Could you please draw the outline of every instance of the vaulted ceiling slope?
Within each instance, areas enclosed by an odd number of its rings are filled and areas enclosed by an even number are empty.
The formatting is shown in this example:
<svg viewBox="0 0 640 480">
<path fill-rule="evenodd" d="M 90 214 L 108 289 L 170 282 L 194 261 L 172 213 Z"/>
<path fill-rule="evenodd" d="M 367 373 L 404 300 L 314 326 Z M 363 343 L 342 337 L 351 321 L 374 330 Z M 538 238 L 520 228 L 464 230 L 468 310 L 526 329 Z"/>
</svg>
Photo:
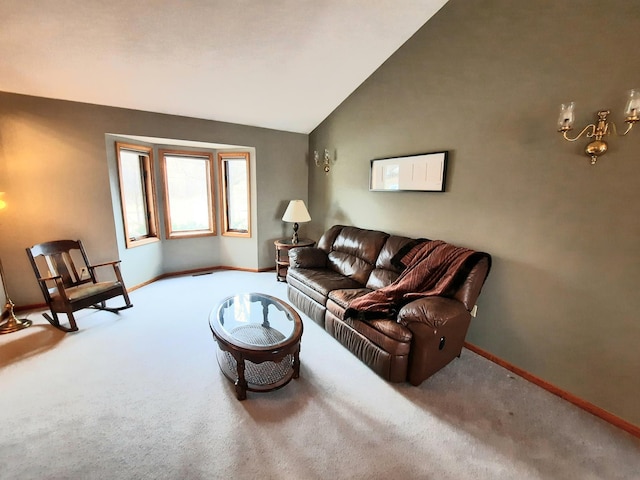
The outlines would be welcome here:
<svg viewBox="0 0 640 480">
<path fill-rule="evenodd" d="M 230 122 L 308 134 L 414 33 L 445 4 L 446 0 L 51 0 L 5 0 L 0 3 L 0 91 L 9 92 Z"/>
</svg>

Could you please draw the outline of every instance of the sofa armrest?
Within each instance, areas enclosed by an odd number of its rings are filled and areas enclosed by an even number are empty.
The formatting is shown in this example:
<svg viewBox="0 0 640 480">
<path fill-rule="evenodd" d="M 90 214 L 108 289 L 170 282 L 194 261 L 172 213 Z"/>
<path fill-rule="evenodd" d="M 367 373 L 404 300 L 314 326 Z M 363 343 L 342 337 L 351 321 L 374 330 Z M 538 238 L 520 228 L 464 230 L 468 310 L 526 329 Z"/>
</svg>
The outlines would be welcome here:
<svg viewBox="0 0 640 480">
<path fill-rule="evenodd" d="M 431 296 L 418 299 L 411 302 L 402 307 L 398 314 L 397 321 L 401 324 L 410 328 L 411 324 L 417 322 L 428 326 L 434 329 L 440 328 L 447 324 L 460 318 L 470 319 L 470 314 L 459 300 L 437 296 Z"/>
<path fill-rule="evenodd" d="M 317 247 L 296 247 L 289 250 L 289 262 L 291 268 L 326 268 L 328 257 L 325 251 Z"/>
<path fill-rule="evenodd" d="M 398 321 L 412 332 L 412 340 L 408 379 L 411 384 L 418 385 L 460 355 L 463 347 L 467 331 L 470 324 L 471 316 L 462 303 L 455 299 L 434 296 L 418 299 L 404 306 L 398 314 Z"/>
</svg>

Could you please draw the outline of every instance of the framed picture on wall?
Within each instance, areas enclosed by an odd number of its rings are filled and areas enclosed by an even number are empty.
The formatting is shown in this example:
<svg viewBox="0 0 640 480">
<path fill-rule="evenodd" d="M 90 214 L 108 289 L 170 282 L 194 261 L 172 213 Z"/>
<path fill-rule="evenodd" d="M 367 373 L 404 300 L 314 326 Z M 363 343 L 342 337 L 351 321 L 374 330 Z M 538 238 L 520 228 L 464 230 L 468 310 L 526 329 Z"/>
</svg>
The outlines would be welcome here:
<svg viewBox="0 0 640 480">
<path fill-rule="evenodd" d="M 371 160 L 369 188 L 370 191 L 408 191 L 445 192 L 446 175 L 448 155 L 448 151 L 443 151 L 407 156 L 378 159 Z"/>
</svg>

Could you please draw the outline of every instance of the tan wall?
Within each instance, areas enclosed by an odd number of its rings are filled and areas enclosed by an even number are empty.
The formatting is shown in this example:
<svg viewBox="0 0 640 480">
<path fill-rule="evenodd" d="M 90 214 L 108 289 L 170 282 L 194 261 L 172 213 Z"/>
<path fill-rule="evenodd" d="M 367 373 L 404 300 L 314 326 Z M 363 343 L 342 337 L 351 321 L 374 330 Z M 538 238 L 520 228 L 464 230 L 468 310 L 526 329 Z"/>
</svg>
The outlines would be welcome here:
<svg viewBox="0 0 640 480">
<path fill-rule="evenodd" d="M 291 198 L 306 198 L 308 184 L 299 180 L 308 176 L 307 151 L 309 139 L 306 135 L 218 122 L 10 94 L 0 92 L 0 191 L 5 191 L 8 207 L 0 213 L 0 253 L 5 269 L 8 290 L 17 306 L 43 302 L 24 249 L 32 244 L 59 238 L 82 238 L 93 262 L 121 258 L 126 283 L 131 286 L 150 280 L 163 273 L 219 265 L 255 269 L 274 268 L 274 240 L 288 234 L 289 226 L 280 220 L 287 202 Z M 142 136 L 246 146 L 252 150 L 253 206 L 253 222 L 252 239 L 221 238 L 172 240 L 122 251 L 118 247 L 122 230 L 118 199 L 113 192 L 117 192 L 117 177 L 114 172 L 113 136 L 108 134 Z"/>
<path fill-rule="evenodd" d="M 555 130 L 560 102 L 575 100 L 578 126 L 591 122 L 597 109 L 609 108 L 620 124 L 627 89 L 640 86 L 640 59 L 633 33 L 640 29 L 640 3 L 625 1 L 574 1 L 452 0 L 311 134 L 309 150 L 329 148 L 338 155 L 329 176 L 311 166 L 309 192 L 312 219 L 326 217 L 325 222 L 312 221 L 313 237 L 336 222 L 397 233 L 441 239 L 492 253 L 495 264 L 479 302 L 479 316 L 472 323 L 468 340 L 502 358 L 633 423 L 640 426 L 640 354 L 640 296 L 636 292 L 640 279 L 640 126 L 626 138 L 610 138 L 610 152 L 593 167 L 582 151 L 586 142 L 566 143 Z M 370 159 L 444 150 L 451 152 L 446 193 L 388 193 L 367 191 Z"/>
</svg>

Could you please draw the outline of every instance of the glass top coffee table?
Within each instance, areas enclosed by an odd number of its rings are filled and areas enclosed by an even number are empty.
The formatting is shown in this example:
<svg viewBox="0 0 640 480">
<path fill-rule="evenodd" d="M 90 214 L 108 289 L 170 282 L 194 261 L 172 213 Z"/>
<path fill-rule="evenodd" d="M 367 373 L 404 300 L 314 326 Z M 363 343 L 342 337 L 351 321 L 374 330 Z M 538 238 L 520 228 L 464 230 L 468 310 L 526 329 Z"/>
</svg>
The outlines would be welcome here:
<svg viewBox="0 0 640 480">
<path fill-rule="evenodd" d="M 303 326 L 300 316 L 290 305 L 275 297 L 259 293 L 245 293 L 227 297 L 210 314 L 209 323 L 213 336 L 219 347 L 217 357 L 221 370 L 235 385 L 236 395 L 239 400 L 245 400 L 247 391 L 264 392 L 283 387 L 293 378 L 298 378 L 300 368 L 299 353 Z"/>
</svg>

